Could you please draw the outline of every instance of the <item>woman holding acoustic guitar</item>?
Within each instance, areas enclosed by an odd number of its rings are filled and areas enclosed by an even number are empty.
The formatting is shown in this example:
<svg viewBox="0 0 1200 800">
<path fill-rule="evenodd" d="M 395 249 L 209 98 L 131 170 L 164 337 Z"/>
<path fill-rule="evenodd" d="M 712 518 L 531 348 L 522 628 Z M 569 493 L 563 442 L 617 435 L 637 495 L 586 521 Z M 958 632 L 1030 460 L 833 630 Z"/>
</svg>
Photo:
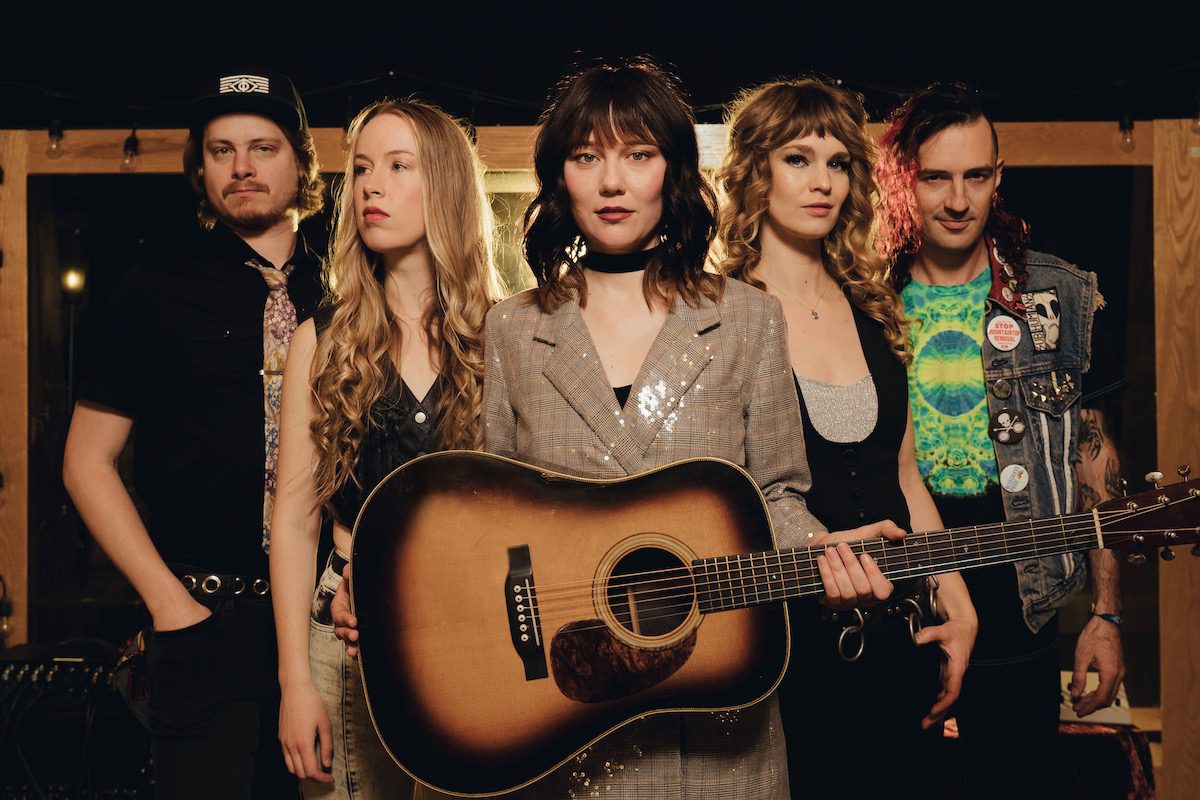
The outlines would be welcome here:
<svg viewBox="0 0 1200 800">
<path fill-rule="evenodd" d="M 564 472 L 596 478 L 618 478 L 697 456 L 717 456 L 745 467 L 764 493 L 780 546 L 816 544 L 830 539 L 806 508 L 803 495 L 810 482 L 798 409 L 788 366 L 784 318 L 777 300 L 745 284 L 703 271 L 714 224 L 714 198 L 699 169 L 694 119 L 674 80 L 653 64 L 640 60 L 617 66 L 597 65 L 561 83 L 543 115 L 534 154 L 539 191 L 526 214 L 525 251 L 539 287 L 502 302 L 489 313 L 485 335 L 484 425 L 487 450 Z M 580 779 L 608 784 L 623 797 L 786 798 L 785 759 L 774 694 L 764 702 L 730 714 L 671 714 L 648 717 L 609 734 L 588 758 L 626 766 L 614 775 L 569 764 L 529 788 L 533 793 L 559 797 L 585 788 Z M 868 556 L 862 562 L 843 544 L 818 559 L 828 602 L 837 607 L 888 596 L 892 587 Z M 879 523 L 838 537 L 900 534 L 892 523 Z"/>
<path fill-rule="evenodd" d="M 371 488 L 396 467 L 424 453 L 450 448 L 477 449 L 482 443 L 482 329 L 485 313 L 499 294 L 492 263 L 490 212 L 482 182 L 482 168 L 464 129 L 438 108 L 411 100 L 378 102 L 362 111 L 350 126 L 345 181 L 340 190 L 329 269 L 332 299 L 295 332 L 284 376 L 278 476 L 270 564 L 278 636 L 282 693 L 279 733 L 288 768 L 301 779 L 305 797 L 399 797 L 414 785 L 383 750 L 368 715 L 358 669 L 333 634 L 330 605 L 351 549 L 351 527 Z M 322 509 L 332 514 L 334 548 L 314 596 L 314 569 Z"/>
<path fill-rule="evenodd" d="M 812 79 L 771 82 L 743 93 L 729 111 L 727 153 L 717 180 L 723 199 L 717 240 L 720 271 L 779 297 L 787 321 L 791 367 L 800 404 L 813 485 L 806 495 L 811 512 L 826 525 L 834 529 L 885 518 L 920 532 L 943 527 L 917 468 L 907 396 L 907 333 L 899 301 L 869 240 L 873 221 L 872 149 L 861 99 L 845 89 Z M 938 575 L 937 604 L 941 624 L 915 632 L 923 612 L 918 579 L 899 582 L 891 601 L 866 610 L 875 625 L 854 614 L 831 622 L 814 602 L 794 601 L 791 618 L 794 639 L 804 643 L 804 658 L 793 658 L 780 692 L 793 792 L 834 799 L 894 795 L 898 786 L 914 796 L 938 796 L 941 721 L 958 694 L 978 623 L 962 578 L 956 572 Z M 939 690 L 939 649 L 915 646 L 937 642 L 945 655 Z M 864 753 L 872 768 L 862 769 Z"/>
</svg>

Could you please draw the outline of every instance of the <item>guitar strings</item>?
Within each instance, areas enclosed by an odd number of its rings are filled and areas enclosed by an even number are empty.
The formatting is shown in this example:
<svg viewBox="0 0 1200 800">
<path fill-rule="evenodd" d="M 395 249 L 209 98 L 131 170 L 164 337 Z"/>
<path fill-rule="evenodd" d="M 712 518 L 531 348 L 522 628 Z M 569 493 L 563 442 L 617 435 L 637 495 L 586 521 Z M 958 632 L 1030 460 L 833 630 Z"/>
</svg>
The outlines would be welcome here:
<svg viewBox="0 0 1200 800">
<path fill-rule="evenodd" d="M 815 580 L 811 573 L 806 573 L 805 578 L 786 589 L 788 597 L 770 597 L 772 591 L 777 593 L 781 590 L 769 590 L 759 593 L 755 592 L 745 584 L 738 586 L 732 585 L 706 590 L 702 588 L 673 595 L 663 595 L 653 599 L 657 601 L 652 610 L 639 611 L 638 622 L 647 622 L 667 618 L 679 618 L 687 616 L 694 606 L 703 604 L 706 599 L 711 601 L 714 595 L 718 596 L 717 607 L 700 612 L 707 614 L 781 602 L 785 599 L 820 594 L 823 585 L 818 576 Z M 934 574 L 927 567 L 916 566 L 910 569 L 902 570 L 889 574 L 891 579 L 902 579 Z M 555 613 L 581 614 L 595 612 L 591 603 L 575 609 L 568 608 L 565 612 L 561 603 L 552 603 Z M 603 629 L 607 626 L 602 620 L 593 625 L 577 625 L 573 630 L 582 631 Z M 1129 530 L 1129 534 L 1158 532 L 1161 528 L 1149 528 L 1141 530 Z M 1012 560 L 1039 556 L 1038 552 L 1032 550 Z M 682 601 L 668 605 L 658 605 L 659 601 Z M 685 570 L 679 568 L 680 578 L 686 578 Z M 756 594 L 754 602 L 749 601 L 749 594 Z M 723 603 L 724 596 L 731 598 L 728 604 Z M 743 600 L 737 600 L 735 594 L 742 594 Z"/>
<path fill-rule="evenodd" d="M 752 559 L 748 568 L 737 555 L 719 563 L 708 560 L 718 571 L 718 575 L 700 575 L 715 579 L 704 585 L 698 585 L 693 567 L 686 565 L 623 575 L 607 584 L 592 580 L 573 581 L 539 588 L 530 601 L 533 608 L 550 603 L 558 613 L 582 613 L 592 609 L 591 597 L 598 586 L 636 589 L 640 603 L 655 603 L 656 614 L 638 614 L 642 621 L 675 615 L 700 601 L 719 606 L 713 612 L 783 600 L 773 595 L 798 596 L 819 592 L 823 585 L 812 553 L 825 548 L 819 545 L 786 550 L 744 554 Z M 973 555 L 955 559 L 959 567 L 970 568 L 970 562 L 989 561 L 993 555 L 1003 552 L 1014 561 L 1048 554 L 1033 541 L 1034 535 L 1058 528 L 1064 536 L 1054 553 L 1086 548 L 1093 540 L 1094 522 L 1091 511 L 1045 520 L 1032 520 L 1027 526 L 1021 523 L 1000 523 L 974 527 L 976 539 L 981 542 Z M 904 552 L 884 556 L 883 571 L 891 578 L 901 579 L 931 573 L 931 565 L 924 563 L 910 564 L 906 547 Z M 1103 520 L 1126 519 L 1161 510 L 1162 504 L 1135 510 L 1119 509 L 1098 513 Z M 960 548 L 952 538 L 933 547 L 927 540 L 923 550 L 932 558 Z M 772 570 L 766 561 L 767 556 L 784 557 L 790 554 L 794 562 L 793 567 Z M 848 543 L 866 550 L 872 543 L 879 548 L 884 540 L 872 539 Z M 1089 524 L 1072 528 L 1069 537 L 1066 522 L 1073 519 L 1086 520 Z M 1021 536 L 1004 536 L 1004 527 L 1020 526 Z M 1119 531 L 1122 535 L 1156 532 L 1162 528 Z M 926 540 L 945 534 L 944 530 L 917 534 Z M 907 566 L 890 571 L 891 562 L 904 558 Z M 564 610 L 563 603 L 584 600 L 581 606 Z M 570 597 L 571 585 L 589 588 Z M 760 591 L 764 580 L 773 581 L 782 588 L 773 588 L 769 583 Z M 646 576 L 659 576 L 651 580 L 625 583 Z M 682 602 L 666 607 L 660 603 L 677 600 Z M 1195 498 L 1185 497 L 1167 504 L 1171 505 Z M 904 542 L 916 546 L 915 536 Z M 754 563 L 754 557 L 763 557 L 761 565 Z M 800 557 L 809 563 L 801 568 Z M 680 582 L 688 585 L 681 593 Z"/>
<path fill-rule="evenodd" d="M 1071 533 L 1082 531 L 1089 534 L 1095 531 L 1091 512 L 1087 512 L 1046 519 L 1012 523 L 995 523 L 967 528 L 947 529 L 913 533 L 900 542 L 884 545 L 898 550 L 919 547 L 928 547 L 928 540 L 939 539 L 943 542 L 947 539 L 954 541 L 955 537 L 945 535 L 957 530 L 963 535 L 958 538 L 965 538 L 967 530 L 974 531 L 971 535 L 984 545 L 990 545 L 997 541 L 1004 543 L 1019 542 L 1034 535 L 1054 530 L 1067 534 L 1066 521 L 1084 521 L 1085 525 L 1071 529 Z M 1111 522 L 1116 518 L 1128 518 L 1141 514 L 1144 509 L 1100 512 L 1101 520 Z M 821 551 L 835 543 L 827 545 L 804 546 L 768 551 L 760 551 L 754 555 L 760 555 L 764 552 L 786 554 L 808 550 Z M 560 587 L 573 587 L 592 583 L 588 578 L 540 587 L 550 593 Z M 846 541 L 853 547 L 864 547 L 886 541 L 877 537 L 868 539 Z M 665 570 L 650 570 L 642 572 L 628 573 L 622 577 L 639 577 L 652 575 Z M 731 559 L 752 555 L 744 553 L 727 556 Z M 937 547 L 929 552 L 944 552 L 946 547 Z M 1096 540 L 1092 534 L 1087 539 Z M 1012 529 L 1006 534 L 1005 527 Z"/>
<path fill-rule="evenodd" d="M 955 529 L 961 532 L 960 537 L 948 536 L 949 529 L 915 533 L 898 542 L 890 543 L 880 538 L 848 541 L 848 545 L 865 553 L 871 548 L 883 551 L 883 558 L 875 560 L 885 564 L 900 560 L 909 561 L 909 555 L 920 549 L 931 557 L 938 557 L 959 549 L 968 536 L 978 542 L 975 556 L 958 559 L 968 561 L 1001 553 L 1015 547 L 1027 546 L 1027 542 L 1046 532 L 1057 531 L 1064 535 L 1063 544 L 1050 546 L 1057 552 L 1066 545 L 1068 533 L 1074 538 L 1067 550 L 1079 549 L 1073 546 L 1081 542 L 1095 541 L 1092 512 L 1087 512 L 1025 523 L 998 523 Z M 724 560 L 715 566 L 728 567 L 740 557 L 778 556 L 796 561 L 802 559 L 812 562 L 815 571 L 815 556 L 835 544 L 804 546 L 752 553 L 715 557 Z M 576 593 L 583 587 L 589 594 L 598 582 L 593 579 L 580 579 L 552 584 L 539 585 L 536 590 L 541 597 L 556 597 L 565 592 Z M 662 575 L 664 580 L 673 580 L 679 575 L 692 573 L 691 565 L 621 574 L 623 580 Z M 1100 512 L 1101 519 L 1111 523 L 1117 518 L 1127 519 L 1143 513 L 1141 509 Z M 1068 529 L 1067 521 L 1079 521 L 1087 523 Z M 799 568 L 793 567 L 789 573 L 796 574 Z M 887 548 L 895 549 L 894 553 L 886 553 Z M 1016 530 L 1004 531 L 1014 526 L 1019 526 Z M 713 561 L 710 557 L 699 562 Z"/>
</svg>

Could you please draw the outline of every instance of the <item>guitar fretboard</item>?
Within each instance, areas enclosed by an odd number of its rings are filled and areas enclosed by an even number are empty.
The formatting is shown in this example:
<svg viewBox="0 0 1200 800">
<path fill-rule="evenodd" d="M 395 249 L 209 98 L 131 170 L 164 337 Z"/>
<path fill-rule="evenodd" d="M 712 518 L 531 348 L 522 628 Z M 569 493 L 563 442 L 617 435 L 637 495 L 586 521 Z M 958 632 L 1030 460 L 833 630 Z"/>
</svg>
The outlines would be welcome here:
<svg viewBox="0 0 1200 800">
<path fill-rule="evenodd" d="M 893 580 L 1066 553 L 1100 546 L 1092 513 L 1088 512 L 1052 518 L 914 533 L 899 541 L 874 538 L 849 543 L 856 554 L 869 554 L 888 578 Z M 817 594 L 823 590 L 816 559 L 826 549 L 821 545 L 699 559 L 691 563 L 701 611 L 707 614 Z"/>
</svg>

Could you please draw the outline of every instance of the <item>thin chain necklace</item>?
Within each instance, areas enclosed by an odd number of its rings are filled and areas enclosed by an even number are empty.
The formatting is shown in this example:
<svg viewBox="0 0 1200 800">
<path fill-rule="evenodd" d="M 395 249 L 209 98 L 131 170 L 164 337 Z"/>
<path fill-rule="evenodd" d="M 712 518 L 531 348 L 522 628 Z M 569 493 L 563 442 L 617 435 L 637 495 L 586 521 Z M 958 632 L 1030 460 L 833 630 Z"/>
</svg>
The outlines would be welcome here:
<svg viewBox="0 0 1200 800">
<path fill-rule="evenodd" d="M 776 293 L 800 303 L 803 307 L 808 309 L 813 320 L 820 320 L 820 315 L 817 309 L 828 288 L 828 283 L 825 283 L 815 302 L 810 305 L 795 295 L 781 290 L 776 287 L 772 290 Z"/>
</svg>

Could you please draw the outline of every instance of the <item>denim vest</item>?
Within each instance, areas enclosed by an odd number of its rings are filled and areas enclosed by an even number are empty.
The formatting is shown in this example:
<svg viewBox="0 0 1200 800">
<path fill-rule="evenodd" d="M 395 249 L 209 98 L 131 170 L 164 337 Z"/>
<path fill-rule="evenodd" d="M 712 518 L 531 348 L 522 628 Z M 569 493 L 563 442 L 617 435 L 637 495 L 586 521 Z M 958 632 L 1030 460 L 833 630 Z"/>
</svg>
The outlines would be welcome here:
<svg viewBox="0 0 1200 800">
<path fill-rule="evenodd" d="M 1093 313 L 1101 303 L 1095 276 L 1050 255 L 1027 251 L 1027 281 L 1019 287 L 1004 278 L 1012 275 L 991 247 L 993 266 L 993 289 L 986 302 L 985 326 L 1002 317 L 983 339 L 982 355 L 989 410 L 994 420 L 1001 410 L 1015 411 L 1025 423 L 1023 436 L 1009 436 L 1010 442 L 994 441 L 1006 519 L 1011 522 L 1070 513 L 1076 509 L 1078 493 L 1075 469 L 1080 418 L 1082 374 L 1089 369 Z M 1088 575 L 1085 551 L 1015 562 L 1019 593 L 1027 626 L 1035 633 L 1082 587 Z M 1028 482 L 1003 480 L 1011 464 L 1026 468 Z M 1010 351 L 999 348 L 1011 344 L 1017 330 L 1021 336 Z"/>
</svg>

